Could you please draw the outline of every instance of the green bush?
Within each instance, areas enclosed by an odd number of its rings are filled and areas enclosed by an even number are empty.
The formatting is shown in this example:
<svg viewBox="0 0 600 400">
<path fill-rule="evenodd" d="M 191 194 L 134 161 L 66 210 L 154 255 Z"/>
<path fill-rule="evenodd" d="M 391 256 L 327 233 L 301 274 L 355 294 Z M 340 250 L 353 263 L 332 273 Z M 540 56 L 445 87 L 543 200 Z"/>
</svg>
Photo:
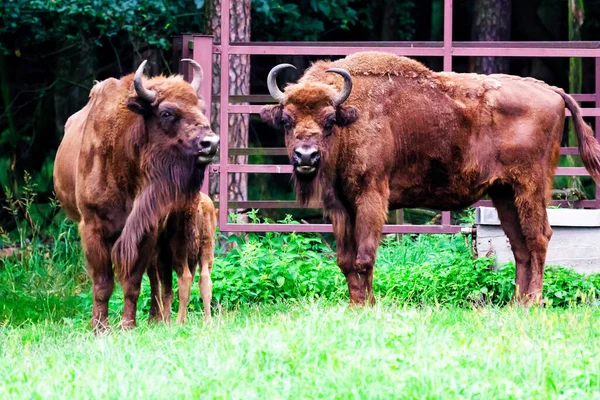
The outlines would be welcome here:
<svg viewBox="0 0 600 400">
<path fill-rule="evenodd" d="M 31 214 L 36 192 L 27 188 L 20 199 L 10 198 L 5 207 L 13 214 L 17 228 L 12 234 L 2 233 L 3 247 L 16 249 L 14 254 L 0 258 L 0 321 L 16 322 L 30 320 L 88 318 L 92 304 L 89 279 L 86 275 L 76 225 L 59 215 L 43 235 Z M 256 304 L 270 304 L 320 298 L 347 302 L 348 295 L 345 281 L 336 264 L 335 245 L 319 234 L 270 233 L 251 233 L 225 236 L 218 234 L 223 246 L 218 246 L 212 277 L 214 303 L 228 309 Z M 513 292 L 515 269 L 513 263 L 495 268 L 493 258 L 473 259 L 468 241 L 461 235 L 388 235 L 383 238 L 379 249 L 374 278 L 375 296 L 415 305 L 439 305 L 464 307 L 507 304 Z M 600 274 L 583 275 L 562 267 L 548 267 L 545 276 L 545 297 L 547 306 L 562 307 L 579 304 L 594 304 L 600 293 Z M 139 306 L 143 316 L 148 312 L 150 300 L 147 278 L 143 285 Z M 110 303 L 112 316 L 118 316 L 122 308 L 122 292 L 117 288 Z M 202 310 L 198 287 L 194 284 L 190 306 L 192 310 Z M 250 213 L 251 222 L 272 222 L 258 219 L 256 213 Z M 297 223 L 288 216 L 282 223 Z"/>
</svg>

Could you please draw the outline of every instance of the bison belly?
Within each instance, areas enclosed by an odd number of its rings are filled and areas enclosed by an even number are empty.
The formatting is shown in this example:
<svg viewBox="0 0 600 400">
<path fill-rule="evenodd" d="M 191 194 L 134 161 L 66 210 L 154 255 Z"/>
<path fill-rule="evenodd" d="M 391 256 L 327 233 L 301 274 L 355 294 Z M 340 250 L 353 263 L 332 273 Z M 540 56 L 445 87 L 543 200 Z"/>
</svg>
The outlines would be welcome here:
<svg viewBox="0 0 600 400">
<path fill-rule="evenodd" d="M 454 168 L 438 161 L 432 160 L 427 167 L 415 168 L 409 168 L 392 175 L 390 182 L 390 209 L 418 207 L 426 207 L 441 210 L 459 210 L 471 205 L 482 197 L 488 187 L 487 180 L 480 172 L 465 173 L 462 168 Z"/>
</svg>

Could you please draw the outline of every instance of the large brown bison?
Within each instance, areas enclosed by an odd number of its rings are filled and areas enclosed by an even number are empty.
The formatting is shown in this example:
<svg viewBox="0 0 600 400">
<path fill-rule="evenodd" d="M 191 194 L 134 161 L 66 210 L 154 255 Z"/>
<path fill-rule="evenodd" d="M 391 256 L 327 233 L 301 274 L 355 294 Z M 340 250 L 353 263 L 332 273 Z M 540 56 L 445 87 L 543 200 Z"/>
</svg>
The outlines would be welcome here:
<svg viewBox="0 0 600 400">
<path fill-rule="evenodd" d="M 155 255 L 161 226 L 168 224 L 176 225 L 174 230 L 187 233 L 185 239 L 176 244 L 172 263 L 188 263 L 188 254 L 194 260 L 197 249 L 195 218 L 188 218 L 187 209 L 196 209 L 206 164 L 212 160 L 217 150 L 219 139 L 211 130 L 209 122 L 203 113 L 204 104 L 197 94 L 202 80 L 202 69 L 197 63 L 193 62 L 194 78 L 190 85 L 180 76 L 145 78 L 143 74 L 145 60 L 136 72 L 118 80 L 111 78 L 96 84 L 92 89 L 89 102 L 84 108 L 69 118 L 65 127 L 65 135 L 57 152 L 54 171 L 55 190 L 62 206 L 69 217 L 78 222 L 89 273 L 93 281 L 93 298 L 92 325 L 96 330 L 107 327 L 108 302 L 114 287 L 113 264 L 123 287 L 125 304 L 121 324 L 124 328 L 136 325 L 136 308 L 142 276 Z"/>
<path fill-rule="evenodd" d="M 265 107 L 261 113 L 263 120 L 284 128 L 286 145 L 293 166 L 297 196 L 305 202 L 318 192 L 332 221 L 337 244 L 337 262 L 347 281 L 351 303 L 373 302 L 372 281 L 373 267 L 382 229 L 389 209 L 421 206 L 444 210 L 457 210 L 472 204 L 488 193 L 499 213 L 502 226 L 510 241 L 517 265 L 515 299 L 527 303 L 541 301 L 545 254 L 552 233 L 545 209 L 559 155 L 566 105 L 573 114 L 582 160 L 595 181 L 600 184 L 600 149 L 591 129 L 584 123 L 578 104 L 562 90 L 534 79 L 505 75 L 485 75 L 433 72 L 415 60 L 384 53 L 361 52 L 333 62 L 321 61 L 311 66 L 297 83 L 287 86 L 284 93 L 277 88 L 276 79 L 277 72 L 291 65 L 280 65 L 272 69 L 268 78 L 269 92 L 280 104 Z"/>
<path fill-rule="evenodd" d="M 176 219 L 165 219 L 161 232 L 156 261 L 149 263 L 148 274 L 151 284 L 151 302 L 150 317 L 152 321 L 160 319 L 170 323 L 173 298 L 172 281 L 173 268 L 178 277 L 178 294 L 179 306 L 176 323 L 185 323 L 192 283 L 198 263 L 201 265 L 199 287 L 204 307 L 204 320 L 208 323 L 211 319 L 210 305 L 212 298 L 212 288 L 211 273 L 214 260 L 215 234 L 217 223 L 217 216 L 214 205 L 209 196 L 203 193 L 199 193 L 199 202 L 190 204 L 189 213 L 184 213 L 185 217 L 195 220 L 196 232 L 191 233 L 180 230 Z M 188 263 L 172 263 L 173 255 L 178 252 L 179 243 L 191 237 L 197 242 L 191 247 L 196 248 L 196 253 L 188 257 Z"/>
</svg>

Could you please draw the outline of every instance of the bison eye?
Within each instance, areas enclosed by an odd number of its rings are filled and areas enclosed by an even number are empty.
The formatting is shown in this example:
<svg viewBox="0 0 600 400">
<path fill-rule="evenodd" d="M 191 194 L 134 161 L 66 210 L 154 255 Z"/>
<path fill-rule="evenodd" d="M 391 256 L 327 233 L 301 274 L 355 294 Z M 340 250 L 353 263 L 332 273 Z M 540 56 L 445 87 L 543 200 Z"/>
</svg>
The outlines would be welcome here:
<svg viewBox="0 0 600 400">
<path fill-rule="evenodd" d="M 336 122 L 336 121 L 335 117 L 330 117 L 325 121 L 324 128 L 326 130 L 331 130 L 335 124 Z"/>
<path fill-rule="evenodd" d="M 289 130 L 291 129 L 293 124 L 291 118 L 286 116 L 282 118 L 282 122 L 285 130 Z"/>
<path fill-rule="evenodd" d="M 173 117 L 173 113 L 172 113 L 168 111 L 162 111 L 160 115 L 163 120 L 169 120 Z"/>
</svg>

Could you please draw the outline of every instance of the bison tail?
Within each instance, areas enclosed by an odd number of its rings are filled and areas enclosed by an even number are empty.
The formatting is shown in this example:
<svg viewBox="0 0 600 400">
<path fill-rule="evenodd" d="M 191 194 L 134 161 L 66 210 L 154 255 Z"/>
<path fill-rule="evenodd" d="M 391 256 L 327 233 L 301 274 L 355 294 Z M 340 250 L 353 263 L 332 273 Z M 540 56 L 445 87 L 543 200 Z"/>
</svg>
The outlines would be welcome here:
<svg viewBox="0 0 600 400">
<path fill-rule="evenodd" d="M 579 145 L 579 152 L 584 165 L 596 183 L 600 185 L 600 145 L 594 136 L 593 131 L 584 121 L 581 114 L 581 109 L 573 97 L 566 93 L 561 89 L 553 88 L 555 92 L 561 96 L 572 115 L 577 136 Z"/>
</svg>

